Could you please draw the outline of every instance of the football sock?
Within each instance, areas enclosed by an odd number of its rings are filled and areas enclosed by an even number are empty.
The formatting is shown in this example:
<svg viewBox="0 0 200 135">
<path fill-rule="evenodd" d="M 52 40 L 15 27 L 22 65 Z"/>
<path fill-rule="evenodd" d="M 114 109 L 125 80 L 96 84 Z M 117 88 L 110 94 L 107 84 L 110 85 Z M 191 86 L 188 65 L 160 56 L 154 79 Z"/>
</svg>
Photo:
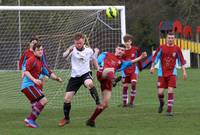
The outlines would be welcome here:
<svg viewBox="0 0 200 135">
<path fill-rule="evenodd" d="M 64 101 L 64 107 L 63 105 L 65 119 L 69 120 L 70 118 L 69 119 L 69 115 L 71 108 L 71 103 L 65 103 Z"/>
<path fill-rule="evenodd" d="M 99 96 L 97 91 L 96 87 L 92 87 L 90 90 L 90 93 L 93 99 L 95 100 L 96 104 L 96 105 L 100 104 Z"/>
<path fill-rule="evenodd" d="M 123 105 L 127 105 L 128 103 L 128 87 L 123 87 L 123 95 L 122 96 L 123 100 L 122 98 L 123 101 Z"/>
<path fill-rule="evenodd" d="M 158 98 L 160 103 L 160 106 L 163 106 L 164 104 L 164 94 L 158 94 Z"/>
<path fill-rule="evenodd" d="M 36 120 L 38 116 L 39 116 L 42 111 L 44 107 L 40 102 L 36 102 L 32 104 L 32 111 L 29 117 L 27 118 L 29 119 Z"/>
<path fill-rule="evenodd" d="M 136 82 L 132 81 L 134 82 L 131 82 L 131 89 L 130 100 L 130 104 L 133 105 L 134 105 L 134 102 L 136 94 L 137 94 L 136 89 Z"/>
<path fill-rule="evenodd" d="M 167 112 L 172 112 L 173 105 L 174 99 L 174 94 L 172 93 L 168 93 L 168 105 Z"/>
<path fill-rule="evenodd" d="M 96 108 L 91 117 L 90 118 L 91 121 L 95 121 L 96 117 L 101 113 L 102 113 L 102 111 L 106 108 L 102 108 L 96 107 Z"/>
</svg>

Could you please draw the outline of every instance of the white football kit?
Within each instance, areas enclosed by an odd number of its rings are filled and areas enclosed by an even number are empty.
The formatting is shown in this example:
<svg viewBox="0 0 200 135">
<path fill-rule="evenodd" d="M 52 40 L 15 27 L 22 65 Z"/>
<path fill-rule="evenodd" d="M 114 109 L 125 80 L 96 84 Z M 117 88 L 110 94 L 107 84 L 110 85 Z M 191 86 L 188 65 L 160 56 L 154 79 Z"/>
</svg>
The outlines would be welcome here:
<svg viewBox="0 0 200 135">
<path fill-rule="evenodd" d="M 84 47 L 84 50 L 80 51 L 75 48 L 77 47 L 74 47 L 72 52 L 71 59 L 71 64 L 72 68 L 71 73 L 71 77 L 79 77 L 88 72 L 91 71 L 90 68 L 90 61 L 95 58 L 94 53 L 92 49 L 88 47 Z"/>
</svg>

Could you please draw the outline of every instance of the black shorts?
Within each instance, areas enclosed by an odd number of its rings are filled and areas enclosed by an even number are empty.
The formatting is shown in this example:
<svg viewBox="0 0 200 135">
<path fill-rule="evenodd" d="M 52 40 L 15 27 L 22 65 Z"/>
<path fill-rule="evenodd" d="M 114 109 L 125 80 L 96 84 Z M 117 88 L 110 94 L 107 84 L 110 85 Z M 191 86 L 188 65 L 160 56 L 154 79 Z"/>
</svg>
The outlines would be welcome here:
<svg viewBox="0 0 200 135">
<path fill-rule="evenodd" d="M 90 72 L 92 71 L 88 72 L 79 77 L 71 77 L 69 81 L 68 80 L 68 84 L 66 88 L 66 92 L 73 91 L 76 93 L 78 91 L 82 84 L 84 84 L 84 81 L 88 79 L 92 79 L 90 80 L 94 79 L 92 77 L 92 72 Z"/>
</svg>

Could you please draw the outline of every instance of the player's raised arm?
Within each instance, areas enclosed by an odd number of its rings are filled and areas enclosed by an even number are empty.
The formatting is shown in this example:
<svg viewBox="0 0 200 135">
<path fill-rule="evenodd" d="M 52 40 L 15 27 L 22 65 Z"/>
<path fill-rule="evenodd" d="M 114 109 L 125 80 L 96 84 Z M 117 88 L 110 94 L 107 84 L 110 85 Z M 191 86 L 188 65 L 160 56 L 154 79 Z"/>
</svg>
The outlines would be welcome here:
<svg viewBox="0 0 200 135">
<path fill-rule="evenodd" d="M 92 63 L 97 70 L 99 70 L 99 66 L 97 60 L 98 55 L 99 53 L 99 49 L 98 48 L 94 48 L 94 52 L 92 60 Z"/>
<path fill-rule="evenodd" d="M 73 51 L 74 45 L 70 46 L 63 54 L 63 56 L 64 58 L 69 56 L 72 51 Z"/>
</svg>

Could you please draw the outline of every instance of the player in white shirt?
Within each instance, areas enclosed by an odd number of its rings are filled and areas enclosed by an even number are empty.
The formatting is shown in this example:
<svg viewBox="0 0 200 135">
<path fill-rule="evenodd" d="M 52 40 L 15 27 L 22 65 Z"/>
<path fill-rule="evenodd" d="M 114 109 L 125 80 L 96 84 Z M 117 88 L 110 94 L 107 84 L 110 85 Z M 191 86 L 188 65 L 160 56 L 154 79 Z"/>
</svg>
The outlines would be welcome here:
<svg viewBox="0 0 200 135">
<path fill-rule="evenodd" d="M 80 88 L 82 84 L 89 89 L 90 92 L 97 105 L 100 104 L 99 97 L 96 89 L 93 83 L 92 76 L 91 77 L 90 62 L 91 62 L 98 71 L 99 67 L 94 53 L 92 49 L 84 45 L 85 43 L 85 39 L 83 34 L 81 33 L 76 33 L 74 36 L 74 45 L 70 46 L 63 54 L 63 57 L 67 57 L 71 56 L 71 78 L 70 78 L 67 86 L 65 95 L 64 100 L 64 108 L 63 106 L 64 114 L 64 118 L 60 120 L 59 125 L 60 126 L 64 126 L 64 125 L 69 123 L 70 121 L 69 112 L 70 114 L 71 106 L 71 102 L 73 97 L 79 89 Z"/>
</svg>

